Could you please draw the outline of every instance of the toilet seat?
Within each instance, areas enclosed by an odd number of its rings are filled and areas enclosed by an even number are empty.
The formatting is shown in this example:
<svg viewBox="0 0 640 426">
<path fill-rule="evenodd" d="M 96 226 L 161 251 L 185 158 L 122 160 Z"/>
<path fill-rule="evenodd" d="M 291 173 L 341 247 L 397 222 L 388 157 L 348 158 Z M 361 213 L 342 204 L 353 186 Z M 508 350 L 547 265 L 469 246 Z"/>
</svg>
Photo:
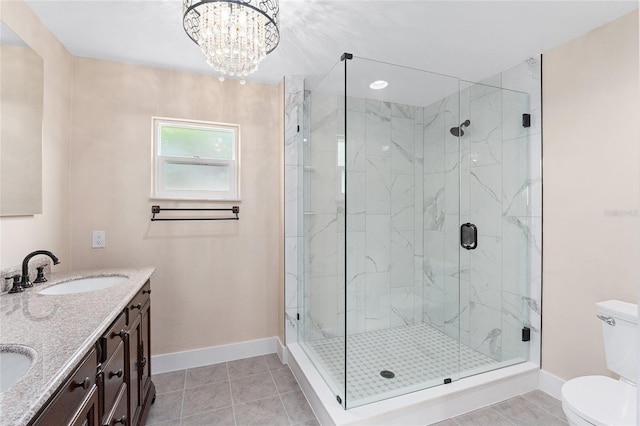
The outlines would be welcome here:
<svg viewBox="0 0 640 426">
<path fill-rule="evenodd" d="M 562 387 L 562 399 L 569 409 L 591 424 L 598 425 L 632 426 L 636 425 L 636 387 L 627 383 L 603 376 L 584 376 L 567 381 Z"/>
</svg>

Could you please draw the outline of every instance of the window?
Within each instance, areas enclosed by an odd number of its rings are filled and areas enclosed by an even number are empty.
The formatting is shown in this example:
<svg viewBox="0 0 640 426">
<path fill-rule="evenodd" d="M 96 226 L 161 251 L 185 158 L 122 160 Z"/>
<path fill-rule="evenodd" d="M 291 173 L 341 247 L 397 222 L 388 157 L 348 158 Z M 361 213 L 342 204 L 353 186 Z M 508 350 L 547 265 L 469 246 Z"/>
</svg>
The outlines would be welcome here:
<svg viewBox="0 0 640 426">
<path fill-rule="evenodd" d="M 154 135 L 154 197 L 172 199 L 229 200 L 239 200 L 239 126 L 235 125 L 161 118 L 153 117 Z"/>
</svg>

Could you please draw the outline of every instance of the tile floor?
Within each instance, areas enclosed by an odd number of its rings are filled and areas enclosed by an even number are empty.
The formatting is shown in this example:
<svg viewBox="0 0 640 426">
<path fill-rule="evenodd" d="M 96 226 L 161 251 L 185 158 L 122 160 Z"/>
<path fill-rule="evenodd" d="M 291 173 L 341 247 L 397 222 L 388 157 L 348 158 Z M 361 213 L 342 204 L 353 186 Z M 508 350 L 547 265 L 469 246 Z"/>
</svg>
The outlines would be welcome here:
<svg viewBox="0 0 640 426">
<path fill-rule="evenodd" d="M 168 426 L 205 425 L 287 425 L 318 425 L 312 410 L 287 365 L 282 365 L 276 354 L 272 354 L 202 367 L 161 374 L 152 376 L 157 394 L 156 401 L 151 408 L 146 425 Z"/>
<path fill-rule="evenodd" d="M 535 390 L 521 396 L 517 397 L 435 424 L 434 426 L 564 426 L 569 425 L 562 409 L 561 402 L 555 398 L 539 390 Z"/>
<path fill-rule="evenodd" d="M 156 403 L 152 406 L 147 423 L 148 426 L 227 425 L 231 426 L 252 425 L 274 426 L 279 425 L 318 425 L 317 420 L 291 372 L 287 366 L 280 363 L 276 354 L 268 355 L 156 375 L 153 379 L 157 392 Z M 568 424 L 562 410 L 560 401 L 539 390 L 535 390 L 521 396 L 435 424 L 440 426 L 559 426 Z"/>
</svg>

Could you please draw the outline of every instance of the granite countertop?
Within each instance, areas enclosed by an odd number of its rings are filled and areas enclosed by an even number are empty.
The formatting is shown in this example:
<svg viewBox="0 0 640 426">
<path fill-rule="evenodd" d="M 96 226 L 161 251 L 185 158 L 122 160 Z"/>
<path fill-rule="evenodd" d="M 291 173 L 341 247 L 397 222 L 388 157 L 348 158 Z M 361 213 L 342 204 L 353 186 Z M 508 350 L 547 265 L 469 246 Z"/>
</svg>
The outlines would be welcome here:
<svg viewBox="0 0 640 426">
<path fill-rule="evenodd" d="M 0 394 L 0 425 L 25 425 L 47 401 L 92 347 L 98 339 L 155 271 L 153 267 L 137 269 L 110 269 L 75 271 L 52 274 L 47 283 L 37 284 L 19 294 L 0 293 L 0 345 L 18 344 L 30 347 L 37 353 L 35 360 L 27 373 L 11 387 Z M 74 279 L 99 276 L 124 276 L 129 279 L 126 283 L 101 290 L 65 295 L 42 295 L 37 293 L 49 286 Z"/>
</svg>

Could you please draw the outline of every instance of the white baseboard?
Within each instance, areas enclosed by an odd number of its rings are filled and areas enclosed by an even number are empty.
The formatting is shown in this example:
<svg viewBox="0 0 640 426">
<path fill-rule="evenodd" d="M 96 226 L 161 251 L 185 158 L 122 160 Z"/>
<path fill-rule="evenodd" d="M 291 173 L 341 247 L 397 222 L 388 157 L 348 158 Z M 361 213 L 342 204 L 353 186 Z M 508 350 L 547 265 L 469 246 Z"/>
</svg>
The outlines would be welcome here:
<svg viewBox="0 0 640 426">
<path fill-rule="evenodd" d="M 270 337 L 256 340 L 186 351 L 152 356 L 152 361 L 153 374 L 157 374 L 208 365 L 256 356 L 278 353 L 278 348 L 282 346 L 277 337 Z"/>
<path fill-rule="evenodd" d="M 282 342 L 278 337 L 277 342 L 277 354 L 280 360 L 283 364 L 288 364 L 288 352 L 286 346 L 284 346 Z"/>
<path fill-rule="evenodd" d="M 557 377 L 546 371 L 541 369 L 539 376 L 539 389 L 548 394 L 560 400 L 562 400 L 561 390 L 562 386 L 565 382 L 564 380 Z"/>
</svg>

